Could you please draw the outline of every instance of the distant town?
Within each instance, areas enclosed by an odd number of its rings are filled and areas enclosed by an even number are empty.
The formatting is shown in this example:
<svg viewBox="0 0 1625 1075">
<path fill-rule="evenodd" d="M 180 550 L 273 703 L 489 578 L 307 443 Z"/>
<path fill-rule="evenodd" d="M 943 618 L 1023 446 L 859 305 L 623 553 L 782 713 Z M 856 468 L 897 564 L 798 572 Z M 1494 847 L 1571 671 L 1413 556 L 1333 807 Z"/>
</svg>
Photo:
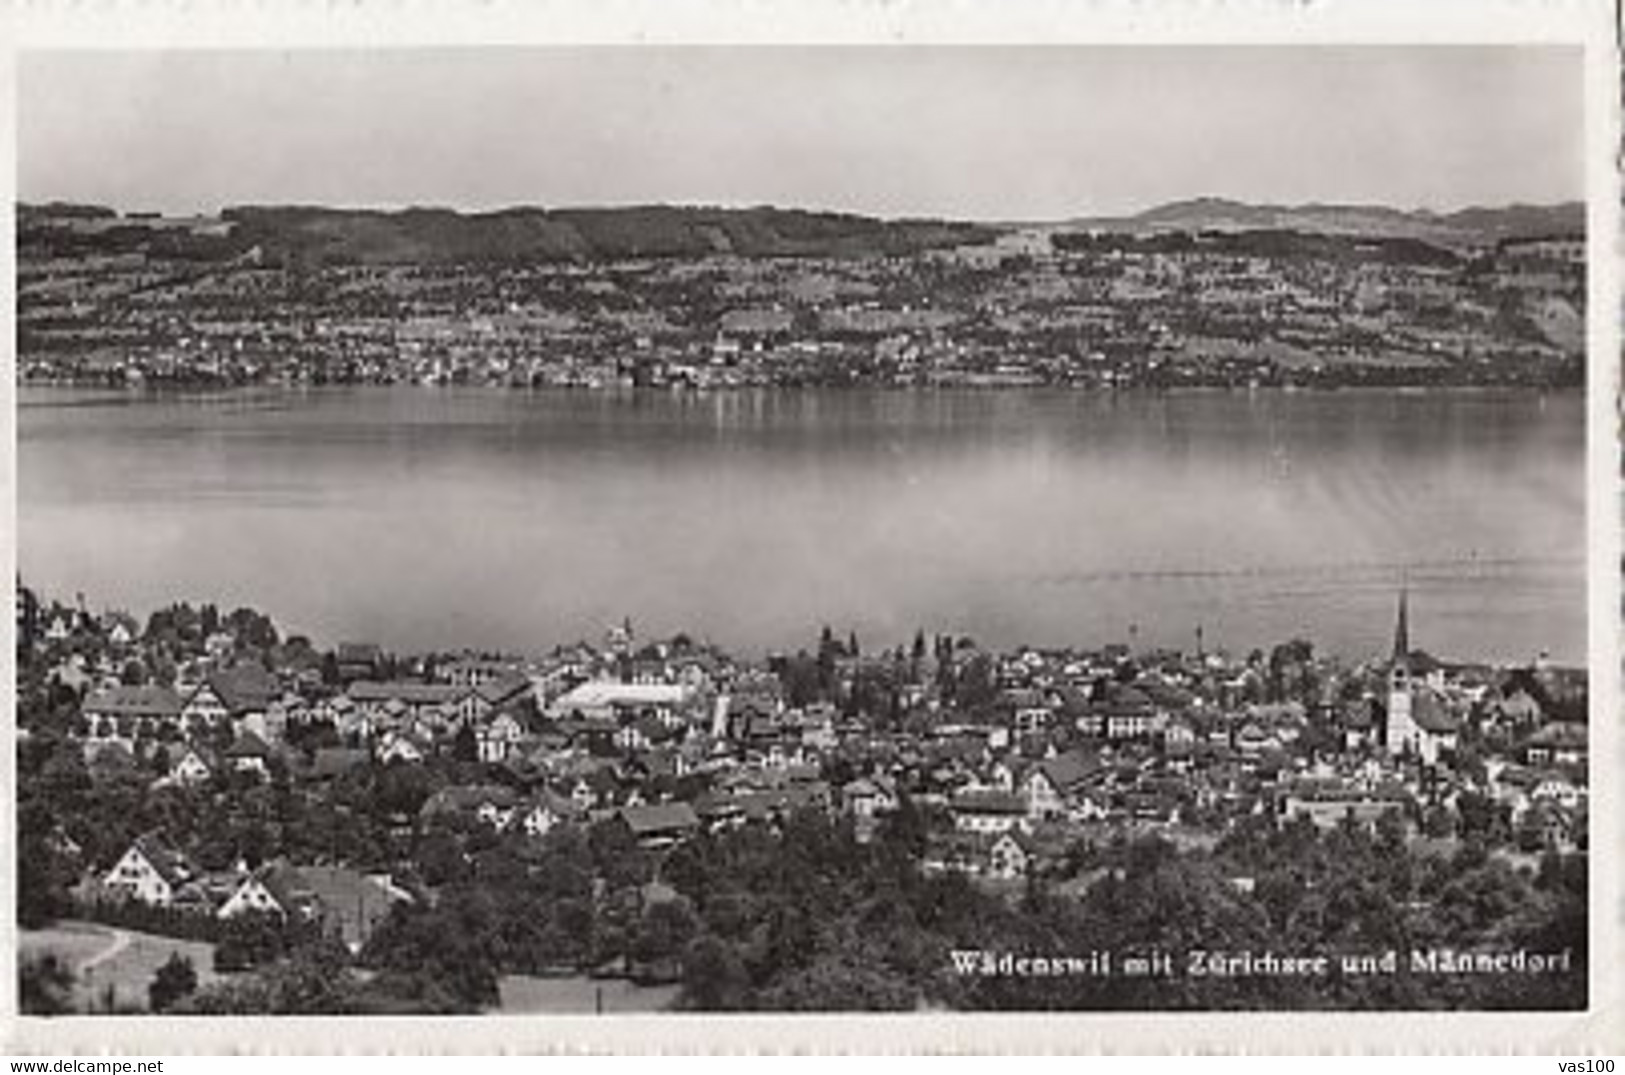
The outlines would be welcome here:
<svg viewBox="0 0 1625 1075">
<path fill-rule="evenodd" d="M 122 387 L 383 384 L 699 390 L 815 386 L 1133 389 L 1390 386 L 1577 386 L 1584 382 L 1585 243 L 1579 207 L 1470 210 L 1449 217 L 1333 207 L 1272 211 L 1206 199 L 1119 220 L 1021 227 L 873 219 L 772 209 L 714 210 L 668 207 L 457 214 L 445 209 L 384 212 L 244 207 L 192 218 L 60 204 L 18 207 L 18 366 L 22 384 Z"/>
<path fill-rule="evenodd" d="M 813 626 L 805 649 L 746 658 L 688 638 L 644 639 L 631 620 L 546 653 L 392 653 L 360 639 L 323 648 L 254 610 L 179 603 L 139 617 L 18 588 L 19 892 L 25 1011 L 247 1013 L 688 1010 L 1324 1008 L 1353 1009 L 1583 1008 L 1586 1004 L 1587 686 L 1585 673 L 1540 659 L 1497 667 L 1427 653 L 1423 610 L 1396 581 L 1393 620 L 1371 626 L 1377 660 L 1350 661 L 1298 638 L 1248 653 L 1132 649 L 1127 645 L 997 652 L 930 630 L 883 642 Z"/>
</svg>

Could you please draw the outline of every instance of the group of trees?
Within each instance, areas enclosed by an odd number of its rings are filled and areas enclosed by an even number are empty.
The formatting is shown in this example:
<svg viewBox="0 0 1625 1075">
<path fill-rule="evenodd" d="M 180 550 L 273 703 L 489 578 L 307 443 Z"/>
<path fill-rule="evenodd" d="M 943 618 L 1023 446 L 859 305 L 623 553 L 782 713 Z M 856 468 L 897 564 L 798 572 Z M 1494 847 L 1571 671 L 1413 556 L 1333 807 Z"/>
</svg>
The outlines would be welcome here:
<svg viewBox="0 0 1625 1075">
<path fill-rule="evenodd" d="M 681 984 L 677 1006 L 691 1010 L 1134 1009 L 1438 1009 L 1583 1007 L 1585 999 L 1586 899 L 1584 857 L 1550 855 L 1534 875 L 1519 872 L 1470 839 L 1452 856 L 1409 851 L 1397 823 L 1322 832 L 1306 821 L 1278 828 L 1269 818 L 1245 824 L 1211 851 L 1181 850 L 1161 839 L 1078 845 L 1013 895 L 992 893 L 959 873 L 928 874 L 920 869 L 931 823 L 907 803 L 865 843 L 848 823 L 812 811 L 792 814 L 779 831 L 758 827 L 696 837 L 664 853 L 641 850 L 617 825 L 554 832 L 527 854 L 497 838 L 466 844 L 467 872 L 445 884 L 436 901 L 399 909 L 370 942 L 360 961 L 397 996 L 439 1011 L 476 1011 L 494 1004 L 501 975 L 603 972 Z M 1035 978 L 964 975 L 955 970 L 953 951 L 982 950 L 1020 954 L 1182 954 L 1196 949 L 1311 956 L 1398 954 L 1397 973 L 1366 976 L 1193 978 L 1186 975 Z M 1554 975 L 1427 976 L 1409 973 L 1409 952 L 1434 947 L 1571 951 L 1573 972 Z"/>
<path fill-rule="evenodd" d="M 1074 844 L 1068 854 L 1042 867 L 1015 895 L 990 891 L 958 873 L 931 874 L 921 869 L 933 820 L 908 800 L 862 842 L 850 822 L 810 810 L 790 814 L 778 829 L 762 826 L 698 835 L 664 852 L 644 849 L 616 822 L 559 827 L 537 841 L 453 821 L 424 827 L 402 851 L 436 896 L 397 907 L 356 959 L 320 936 L 244 926 L 241 937 L 215 937 L 228 969 L 254 969 L 198 989 L 175 967 L 156 988 L 168 1010 L 211 1012 L 474 1012 L 496 1005 L 501 975 L 610 973 L 681 984 L 678 1006 L 694 1010 L 992 1009 L 1046 1010 L 1282 1008 L 1395 1009 L 1562 1008 L 1585 1005 L 1586 905 L 1585 857 L 1548 855 L 1532 875 L 1489 853 L 1482 825 L 1468 833 L 1453 854 L 1428 854 L 1407 846 L 1398 820 L 1321 832 L 1305 819 L 1283 827 L 1267 816 L 1240 823 L 1212 850 L 1180 849 L 1161 839 Z M 1274 978 L 984 977 L 957 973 L 951 953 L 971 949 L 1020 954 L 1181 953 L 1195 949 L 1304 955 L 1399 953 L 1400 973 L 1362 977 Z M 1571 950 L 1573 972 L 1559 975 L 1420 976 L 1405 967 L 1411 948 Z M 23 855 L 19 892 L 24 924 L 63 910 L 61 883 Z M 419 801 L 428 788 L 397 772 L 351 789 L 400 809 Z M 38 967 L 24 983 L 41 1006 L 60 994 L 47 967 Z M 84 808 L 104 792 L 79 786 L 68 799 Z M 36 825 L 25 800 L 24 842 Z"/>
</svg>

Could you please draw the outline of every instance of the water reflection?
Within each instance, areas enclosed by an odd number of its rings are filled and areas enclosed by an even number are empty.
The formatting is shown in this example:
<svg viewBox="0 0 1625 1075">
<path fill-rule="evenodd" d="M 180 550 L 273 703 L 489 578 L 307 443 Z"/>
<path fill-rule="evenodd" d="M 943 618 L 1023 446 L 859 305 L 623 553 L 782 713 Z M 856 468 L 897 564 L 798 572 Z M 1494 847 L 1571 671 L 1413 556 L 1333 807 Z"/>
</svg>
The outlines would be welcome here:
<svg viewBox="0 0 1625 1075">
<path fill-rule="evenodd" d="M 143 610 L 184 595 L 254 603 L 325 639 L 365 635 L 403 647 L 468 644 L 532 648 L 579 636 L 630 614 L 656 632 L 686 628 L 749 650 L 802 643 L 827 619 L 891 644 L 925 628 L 962 631 L 998 644 L 1110 641 L 1135 624 L 1140 641 L 1188 645 L 1199 621 L 1210 643 L 1245 649 L 1300 633 L 1356 656 L 1381 650 L 1398 573 L 1409 568 L 1419 642 L 1445 654 L 1514 660 L 1544 649 L 1576 662 L 1584 655 L 1584 398 L 1493 393 L 1284 393 L 1105 396 L 1068 393 L 789 392 L 694 395 L 371 389 L 267 393 L 63 406 L 75 393 L 24 391 L 19 412 L 21 565 L 31 582 Z"/>
</svg>

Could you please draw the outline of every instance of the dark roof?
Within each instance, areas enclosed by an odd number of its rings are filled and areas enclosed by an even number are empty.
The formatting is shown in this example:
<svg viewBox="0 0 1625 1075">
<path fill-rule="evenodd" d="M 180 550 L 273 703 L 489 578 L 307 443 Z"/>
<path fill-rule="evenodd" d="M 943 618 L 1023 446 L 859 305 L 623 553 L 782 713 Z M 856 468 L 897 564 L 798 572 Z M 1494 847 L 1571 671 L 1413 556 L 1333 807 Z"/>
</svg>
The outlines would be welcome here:
<svg viewBox="0 0 1625 1075">
<path fill-rule="evenodd" d="M 285 913 L 302 912 L 310 906 L 313 895 L 304 877 L 283 859 L 263 864 L 252 873 L 252 878 L 260 883 Z"/>
<path fill-rule="evenodd" d="M 998 791 L 972 791 L 956 795 L 951 803 L 952 809 L 961 813 L 996 814 L 1024 814 L 1027 808 L 1020 798 L 1012 794 Z"/>
<path fill-rule="evenodd" d="M 420 815 L 426 817 L 439 815 L 474 811 L 488 803 L 502 809 L 518 805 L 519 796 L 506 786 L 489 784 L 449 786 L 438 791 L 426 800 L 420 810 Z"/>
<path fill-rule="evenodd" d="M 171 887 L 176 887 L 194 877 L 197 872 L 185 855 L 168 842 L 160 833 L 153 832 L 138 836 L 132 844 Z"/>
<path fill-rule="evenodd" d="M 359 679 L 346 689 L 346 694 L 356 703 L 399 701 L 408 705 L 440 705 L 461 699 L 469 692 L 467 687 L 442 684 L 431 684 L 413 681 L 378 682 Z"/>
<path fill-rule="evenodd" d="M 252 757 L 270 758 L 274 753 L 270 746 L 254 731 L 245 728 L 238 735 L 225 754 L 231 758 Z"/>
<path fill-rule="evenodd" d="M 84 712 L 120 716 L 167 718 L 179 717 L 184 704 L 175 692 L 165 687 L 152 685 L 129 686 L 121 685 L 100 691 L 90 697 L 84 704 Z"/>
<path fill-rule="evenodd" d="M 308 888 L 317 901 L 324 921 L 348 944 L 362 944 L 378 923 L 387 916 L 395 899 L 391 892 L 378 880 L 346 867 L 334 866 L 306 866 L 298 868 Z"/>
<path fill-rule="evenodd" d="M 1116 691 L 1101 709 L 1109 716 L 1129 716 L 1148 715 L 1153 709 L 1151 699 L 1142 691 L 1129 685 Z"/>
<path fill-rule="evenodd" d="M 1334 778 L 1323 779 L 1305 778 L 1294 782 L 1287 790 L 1287 794 L 1300 799 L 1324 802 L 1403 802 L 1407 797 L 1403 788 L 1396 784 L 1386 784 L 1367 789 L 1350 785 Z"/>
<path fill-rule="evenodd" d="M 624 807 L 620 812 L 621 818 L 636 836 L 654 835 L 686 831 L 699 826 L 699 819 L 692 806 L 685 802 L 655 804 Z"/>
<path fill-rule="evenodd" d="M 315 752 L 310 763 L 304 770 L 306 776 L 317 779 L 332 779 L 365 764 L 369 756 L 367 750 L 356 748 L 334 747 L 320 747 Z"/>
<path fill-rule="evenodd" d="M 1090 759 L 1074 751 L 1038 763 L 1037 769 L 1045 775 L 1057 790 L 1064 793 L 1083 783 L 1098 770 L 1099 766 Z"/>
<path fill-rule="evenodd" d="M 1447 734 L 1458 730 L 1458 723 L 1442 703 L 1431 691 L 1417 690 L 1412 705 L 1412 717 L 1418 727 L 1425 731 L 1435 734 Z"/>
<path fill-rule="evenodd" d="M 473 689 L 477 695 L 489 704 L 497 705 L 515 698 L 530 690 L 531 683 L 528 677 L 521 673 L 513 671 L 486 681 Z"/>
<path fill-rule="evenodd" d="M 1579 722 L 1551 722 L 1541 727 L 1526 740 L 1525 745 L 1553 748 L 1586 749 L 1588 741 L 1588 732 L 1586 724 Z"/>
<path fill-rule="evenodd" d="M 262 709 L 274 701 L 281 690 L 276 678 L 262 667 L 251 664 L 239 664 L 231 668 L 217 671 L 209 676 L 207 682 L 228 711 L 235 713 Z"/>
</svg>

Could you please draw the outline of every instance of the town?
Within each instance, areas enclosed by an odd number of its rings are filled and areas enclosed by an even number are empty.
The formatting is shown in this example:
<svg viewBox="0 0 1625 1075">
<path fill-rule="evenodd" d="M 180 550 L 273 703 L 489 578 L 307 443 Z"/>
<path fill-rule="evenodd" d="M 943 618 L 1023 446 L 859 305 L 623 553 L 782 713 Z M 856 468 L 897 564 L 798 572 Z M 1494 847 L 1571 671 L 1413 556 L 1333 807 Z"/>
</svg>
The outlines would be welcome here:
<svg viewBox="0 0 1625 1075">
<path fill-rule="evenodd" d="M 628 620 L 595 639 L 529 655 L 465 652 L 401 655 L 359 640 L 322 648 L 253 610 L 176 604 L 141 618 L 36 594 L 18 581 L 19 911 L 24 940 L 63 921 L 177 946 L 147 980 L 99 983 L 53 953 L 23 961 L 24 1009 L 227 1013 L 504 1011 L 514 981 L 618 982 L 683 1009 L 1222 1008 L 1308 1005 L 1346 1008 L 1585 1007 L 1588 694 L 1585 673 L 1538 657 L 1509 668 L 1434 657 L 1412 626 L 1427 616 L 1400 582 L 1392 622 L 1372 625 L 1374 660 L 1320 653 L 1304 638 L 1243 654 L 1129 647 L 988 652 L 970 639 L 925 631 L 890 649 L 825 626 L 804 650 L 746 658 L 688 638 L 644 639 Z M 1017 980 L 955 973 L 952 951 L 1280 950 L 1305 958 L 1418 947 L 1467 950 L 1489 943 L 1572 950 L 1574 974 L 1541 977 L 1416 975 L 1293 985 L 1241 977 L 1159 982 Z"/>
<path fill-rule="evenodd" d="M 595 210 L 462 215 L 431 209 L 391 214 L 245 207 L 189 218 L 70 205 L 19 206 L 18 334 L 20 383 L 128 388 L 387 384 L 698 390 L 815 386 L 1132 389 L 1393 386 L 1575 387 L 1584 383 L 1584 221 L 1547 213 L 1519 230 L 1469 230 L 1390 213 L 1368 225 L 1394 232 L 1326 234 L 1285 226 L 1222 231 L 1201 204 L 1157 231 L 900 222 L 779 210 Z"/>
</svg>

